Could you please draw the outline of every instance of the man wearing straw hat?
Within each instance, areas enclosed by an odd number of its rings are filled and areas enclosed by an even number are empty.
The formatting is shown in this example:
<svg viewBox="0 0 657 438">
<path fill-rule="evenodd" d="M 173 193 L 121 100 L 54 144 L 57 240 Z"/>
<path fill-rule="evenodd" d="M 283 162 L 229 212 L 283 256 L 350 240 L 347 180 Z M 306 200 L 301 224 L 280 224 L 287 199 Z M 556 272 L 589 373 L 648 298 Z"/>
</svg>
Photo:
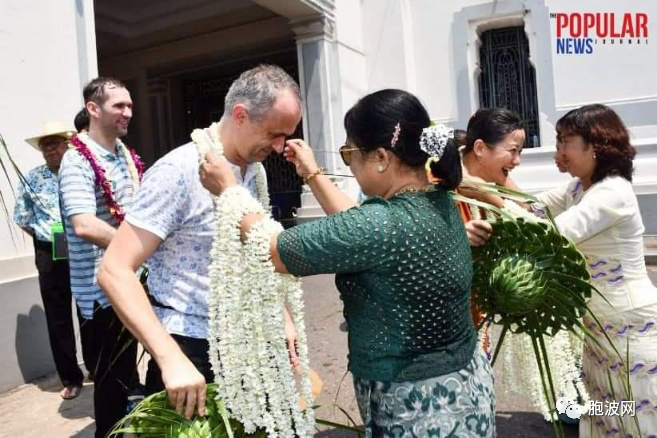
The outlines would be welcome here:
<svg viewBox="0 0 657 438">
<path fill-rule="evenodd" d="M 26 139 L 27 142 L 41 152 L 46 163 L 31 170 L 19 186 L 13 220 L 27 233 L 33 237 L 35 252 L 35 261 L 38 272 L 39 285 L 45 312 L 49 339 L 56 368 L 64 388 L 60 392 L 60 396 L 66 400 L 77 398 L 82 388 L 83 374 L 77 363 L 75 338 L 71 304 L 72 296 L 69 277 L 69 267 L 66 259 L 56 259 L 53 249 L 53 230 L 61 221 L 58 193 L 58 173 L 62 158 L 67 149 L 67 143 L 73 132 L 61 123 L 52 121 L 46 123 L 39 135 Z"/>
</svg>

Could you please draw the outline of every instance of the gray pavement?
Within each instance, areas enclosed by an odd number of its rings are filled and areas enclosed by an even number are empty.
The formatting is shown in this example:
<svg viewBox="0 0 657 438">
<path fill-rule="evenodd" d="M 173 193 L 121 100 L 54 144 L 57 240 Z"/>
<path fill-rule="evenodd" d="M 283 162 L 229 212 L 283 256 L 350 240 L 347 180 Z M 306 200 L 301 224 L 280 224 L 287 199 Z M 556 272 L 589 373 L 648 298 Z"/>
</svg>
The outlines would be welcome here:
<svg viewBox="0 0 657 438">
<path fill-rule="evenodd" d="M 333 282 L 333 276 L 324 275 L 305 279 L 306 315 L 311 363 L 324 382 L 324 389 L 316 404 L 323 406 L 317 413 L 318 418 L 345 423 L 350 422 L 340 409 L 331 406 L 338 406 L 359 423 L 360 420 L 354 398 L 351 376 L 346 372 L 347 354 L 346 344 L 347 334 L 339 328 L 342 322 L 341 303 Z M 48 376 L 34 383 L 25 385 L 0 395 L 0 437 L 49 438 L 71 437 L 82 438 L 93 437 L 93 386 L 86 383 L 80 396 L 76 400 L 64 401 L 57 395 L 60 388 L 57 376 Z M 552 428 L 533 407 L 523 394 L 517 394 L 500 385 L 496 385 L 497 403 L 497 429 L 499 437 L 552 437 Z M 332 438 L 353 437 L 354 433 L 320 429 L 316 437 Z M 653 283 L 657 283 L 657 265 L 650 268 Z M 567 428 L 566 437 L 577 437 L 576 428 Z"/>
</svg>

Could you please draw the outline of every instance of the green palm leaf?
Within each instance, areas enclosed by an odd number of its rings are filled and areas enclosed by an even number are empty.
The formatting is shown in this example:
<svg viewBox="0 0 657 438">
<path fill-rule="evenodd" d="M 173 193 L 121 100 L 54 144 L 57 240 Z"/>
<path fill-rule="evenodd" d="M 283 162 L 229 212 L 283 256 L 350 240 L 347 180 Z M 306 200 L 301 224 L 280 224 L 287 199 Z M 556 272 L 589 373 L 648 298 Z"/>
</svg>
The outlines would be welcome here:
<svg viewBox="0 0 657 438">
<path fill-rule="evenodd" d="M 587 311 L 585 301 L 591 297 L 592 290 L 585 260 L 573 243 L 563 236 L 549 223 L 533 223 L 521 218 L 512 219 L 504 218 L 492 223 L 493 235 L 487 244 L 473 249 L 474 271 L 472 288 L 476 303 L 484 313 L 495 318 L 495 323 L 508 326 L 513 333 L 532 333 L 537 331 L 533 321 L 540 320 L 542 333 L 553 335 L 560 330 L 571 330 L 576 323 Z M 561 312 L 561 307 L 569 309 L 568 315 Z M 563 276 L 579 281 L 565 281 Z"/>
<path fill-rule="evenodd" d="M 560 233 L 551 214 L 547 209 L 547 221 L 538 220 L 530 216 L 515 217 L 507 212 L 483 202 L 455 195 L 455 199 L 487 210 L 493 233 L 487 244 L 473 249 L 473 299 L 478 306 L 493 322 L 503 327 L 493 358 L 495 362 L 507 333 L 524 333 L 530 336 L 540 374 L 544 395 L 550 406 L 556 407 L 556 396 L 544 336 L 553 336 L 562 330 L 567 330 L 581 337 L 587 337 L 599 346 L 600 342 L 580 320 L 586 313 L 595 321 L 611 346 L 621 360 L 621 356 L 597 318 L 587 307 L 586 302 L 595 293 L 602 296 L 592 283 L 584 255 L 578 250 L 574 243 Z M 466 186 L 470 189 L 527 204 L 534 204 L 539 201 L 533 196 L 494 185 L 469 181 Z M 560 423 L 556 421 L 556 408 L 551 411 L 555 436 L 563 437 L 563 430 Z"/>
<path fill-rule="evenodd" d="M 114 436 L 126 433 L 130 433 L 143 438 L 231 438 L 266 438 L 264 430 L 258 430 L 252 434 L 245 434 L 242 424 L 229 418 L 226 410 L 222 403 L 216 399 L 216 384 L 208 384 L 207 389 L 206 415 L 204 417 L 196 416 L 189 420 L 177 413 L 170 403 L 166 392 L 162 391 L 145 398 L 134 410 L 123 418 L 113 429 L 109 435 Z"/>
<path fill-rule="evenodd" d="M 10 167 L 18 178 L 19 181 L 38 203 L 41 203 L 41 199 L 37 196 L 35 191 L 30 185 L 11 155 L 2 135 L 0 133 L 0 168 L 10 188 L 11 193 L 15 198 L 15 188 L 11 181 L 9 169 Z M 4 213 L 12 240 L 15 246 L 17 242 L 16 229 L 11 221 L 12 216 L 7 206 L 7 200 L 1 190 L 0 192 L 0 207 Z"/>
<path fill-rule="evenodd" d="M 147 397 L 130 413 L 120 420 L 110 432 L 108 436 L 114 436 L 129 433 L 142 438 L 261 438 L 267 438 L 266 432 L 260 428 L 253 434 L 245 433 L 243 425 L 230 417 L 222 401 L 217 399 L 217 384 L 207 384 L 206 415 L 202 417 L 196 416 L 189 420 L 176 412 L 174 407 L 170 404 L 166 390 Z M 349 426 L 334 422 L 318 419 L 316 423 L 353 432 L 360 436 L 362 431 L 344 409 L 333 404 L 347 416 L 354 426 Z M 317 405 L 310 408 L 317 409 L 325 406 Z"/>
</svg>

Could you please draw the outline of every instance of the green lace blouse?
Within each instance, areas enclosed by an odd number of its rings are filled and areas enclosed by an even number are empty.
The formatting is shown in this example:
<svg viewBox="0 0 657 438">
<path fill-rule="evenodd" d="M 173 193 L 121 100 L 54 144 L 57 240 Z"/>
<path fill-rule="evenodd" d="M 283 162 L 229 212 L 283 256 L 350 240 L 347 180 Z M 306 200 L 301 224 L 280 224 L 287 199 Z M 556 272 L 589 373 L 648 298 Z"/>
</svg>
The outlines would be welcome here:
<svg viewBox="0 0 657 438">
<path fill-rule="evenodd" d="M 451 195 L 442 189 L 427 193 L 406 193 L 389 199 L 371 198 L 358 207 L 286 230 L 279 235 L 277 246 L 281 259 L 291 274 L 305 276 L 323 273 L 336 273 L 336 284 L 344 304 L 344 314 L 349 326 L 349 369 L 355 377 L 386 382 L 413 381 L 442 375 L 464 368 L 472 358 L 476 342 L 476 334 L 470 312 L 470 290 L 472 275 L 472 259 L 463 224 Z"/>
</svg>

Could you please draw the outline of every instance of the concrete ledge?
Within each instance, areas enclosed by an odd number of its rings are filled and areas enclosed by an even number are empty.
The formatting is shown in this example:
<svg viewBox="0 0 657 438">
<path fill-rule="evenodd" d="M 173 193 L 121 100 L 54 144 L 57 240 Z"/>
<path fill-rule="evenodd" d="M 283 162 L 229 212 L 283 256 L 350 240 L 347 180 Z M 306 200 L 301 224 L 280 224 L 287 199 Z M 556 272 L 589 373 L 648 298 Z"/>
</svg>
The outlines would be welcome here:
<svg viewBox="0 0 657 438">
<path fill-rule="evenodd" d="M 0 370 L 0 393 L 38 378 L 53 373 L 55 369 L 48 338 L 45 314 L 42 306 L 37 277 L 3 282 L 1 296 L 3 305 L 0 309 Z"/>
<path fill-rule="evenodd" d="M 34 254 L 32 253 L 27 255 L 9 258 L 0 260 L 0 284 L 3 285 L 6 283 L 14 282 L 20 280 L 30 278 L 36 278 L 37 272 L 35 265 Z"/>
</svg>

